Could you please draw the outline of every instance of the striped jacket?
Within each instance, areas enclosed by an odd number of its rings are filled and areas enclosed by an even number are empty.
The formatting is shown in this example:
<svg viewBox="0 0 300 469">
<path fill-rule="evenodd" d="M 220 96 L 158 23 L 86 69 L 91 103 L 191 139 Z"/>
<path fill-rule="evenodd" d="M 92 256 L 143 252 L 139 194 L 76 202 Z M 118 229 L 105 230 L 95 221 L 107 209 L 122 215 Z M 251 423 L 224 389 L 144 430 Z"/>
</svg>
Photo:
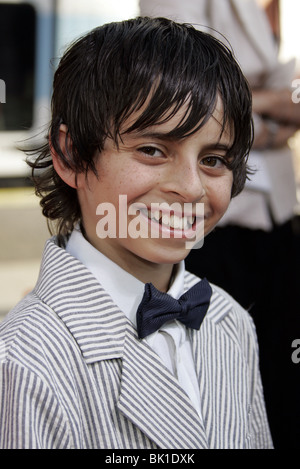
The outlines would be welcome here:
<svg viewBox="0 0 300 469">
<path fill-rule="evenodd" d="M 129 448 L 197 449 L 206 448 L 271 448 L 272 444 L 266 415 L 258 364 L 256 335 L 249 315 L 224 292 L 214 286 L 210 307 L 199 331 L 189 330 L 199 383 L 202 417 L 198 415 L 187 396 L 176 380 L 148 345 L 138 339 L 135 327 L 118 308 L 85 266 L 59 246 L 54 238 L 46 243 L 39 279 L 35 289 L 10 312 L 0 326 L 0 448 L 43 448 L 47 449 L 82 448 L 124 449 Z M 185 285 L 186 290 L 200 279 L 186 272 Z"/>
</svg>

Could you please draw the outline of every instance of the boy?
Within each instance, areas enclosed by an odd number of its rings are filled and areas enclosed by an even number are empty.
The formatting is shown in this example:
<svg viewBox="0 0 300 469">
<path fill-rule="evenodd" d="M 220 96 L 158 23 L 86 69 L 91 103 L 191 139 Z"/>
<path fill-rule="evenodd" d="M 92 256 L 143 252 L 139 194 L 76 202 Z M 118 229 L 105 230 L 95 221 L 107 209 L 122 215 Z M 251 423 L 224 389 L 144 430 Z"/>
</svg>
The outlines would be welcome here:
<svg viewBox="0 0 300 469">
<path fill-rule="evenodd" d="M 2 344 L 0 442 L 2 448 L 271 448 L 271 443 L 258 368 L 256 337 L 249 315 L 223 291 L 184 271 L 184 259 L 189 252 L 191 239 L 195 242 L 212 230 L 225 211 L 232 197 L 241 191 L 247 174 L 246 160 L 252 141 L 250 94 L 246 82 L 230 52 L 216 40 L 187 25 L 180 25 L 165 19 L 138 19 L 101 26 L 80 39 L 65 53 L 55 74 L 49 139 L 31 165 L 37 173 L 36 186 L 46 218 L 58 221 L 57 235 L 47 242 L 38 281 L 34 290 L 10 313 L 1 327 Z"/>
</svg>

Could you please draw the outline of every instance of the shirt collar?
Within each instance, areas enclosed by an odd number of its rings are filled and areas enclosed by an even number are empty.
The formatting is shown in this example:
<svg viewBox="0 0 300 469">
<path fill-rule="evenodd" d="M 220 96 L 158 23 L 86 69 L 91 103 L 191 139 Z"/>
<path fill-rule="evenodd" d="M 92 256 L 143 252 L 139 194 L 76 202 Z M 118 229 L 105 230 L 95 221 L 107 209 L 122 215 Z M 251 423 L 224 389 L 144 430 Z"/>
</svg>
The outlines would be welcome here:
<svg viewBox="0 0 300 469">
<path fill-rule="evenodd" d="M 143 297 L 145 284 L 120 267 L 91 245 L 83 236 L 79 228 L 75 228 L 72 233 L 66 245 L 66 251 L 85 265 L 92 273 L 98 281 L 111 297 L 114 302 L 125 314 L 132 323 L 136 326 L 136 311 Z M 183 260 L 177 266 L 176 272 L 171 286 L 167 293 L 177 299 L 184 293 L 184 278 L 185 266 Z"/>
</svg>

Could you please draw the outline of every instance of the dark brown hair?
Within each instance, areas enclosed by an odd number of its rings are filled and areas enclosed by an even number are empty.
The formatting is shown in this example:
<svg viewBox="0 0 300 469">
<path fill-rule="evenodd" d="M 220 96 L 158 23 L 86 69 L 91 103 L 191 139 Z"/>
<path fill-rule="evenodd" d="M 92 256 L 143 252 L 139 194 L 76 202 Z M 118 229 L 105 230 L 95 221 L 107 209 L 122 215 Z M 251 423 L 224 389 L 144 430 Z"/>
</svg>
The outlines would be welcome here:
<svg viewBox="0 0 300 469">
<path fill-rule="evenodd" d="M 76 190 L 65 184 L 54 170 L 49 145 L 49 140 L 65 166 L 72 168 L 77 173 L 91 170 L 95 172 L 94 157 L 97 150 L 101 152 L 105 139 L 109 136 L 118 142 L 121 126 L 132 113 L 142 107 L 148 99 L 146 108 L 126 132 L 158 124 L 172 117 L 184 104 L 189 103 L 186 118 L 169 135 L 175 138 L 182 138 L 194 132 L 207 122 L 214 111 L 217 96 L 221 97 L 224 110 L 223 128 L 229 123 L 234 131 L 234 139 L 230 152 L 233 157 L 228 165 L 233 172 L 232 196 L 236 196 L 243 188 L 247 175 L 247 159 L 253 139 L 251 111 L 251 94 L 247 83 L 229 48 L 213 37 L 186 24 L 179 24 L 167 19 L 139 17 L 131 20 L 107 24 L 95 29 L 72 44 L 62 57 L 54 77 L 52 103 L 52 118 L 45 144 L 32 153 L 27 163 L 31 166 L 37 194 L 42 197 L 41 202 L 43 213 L 47 218 L 58 222 L 58 234 L 68 234 L 80 218 L 80 210 Z M 66 124 L 72 145 L 64 153 L 59 144 L 59 128 L 62 123 Z"/>
</svg>

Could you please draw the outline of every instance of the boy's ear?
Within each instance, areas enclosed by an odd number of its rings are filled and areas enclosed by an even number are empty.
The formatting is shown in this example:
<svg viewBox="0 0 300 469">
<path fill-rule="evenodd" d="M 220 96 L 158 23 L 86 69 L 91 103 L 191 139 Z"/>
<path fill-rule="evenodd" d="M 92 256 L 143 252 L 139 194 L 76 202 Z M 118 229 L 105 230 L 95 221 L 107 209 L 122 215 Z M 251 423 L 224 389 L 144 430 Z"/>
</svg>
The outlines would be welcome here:
<svg viewBox="0 0 300 469">
<path fill-rule="evenodd" d="M 50 139 L 49 143 L 53 164 L 55 170 L 62 180 L 68 185 L 73 188 L 77 188 L 76 177 L 76 173 L 73 169 L 69 167 L 64 164 L 60 157 L 54 149 Z M 70 149 L 72 144 L 70 136 L 68 134 L 68 129 L 65 124 L 61 124 L 59 131 L 59 144 L 61 149 L 64 154 L 67 152 L 66 143 Z"/>
</svg>

